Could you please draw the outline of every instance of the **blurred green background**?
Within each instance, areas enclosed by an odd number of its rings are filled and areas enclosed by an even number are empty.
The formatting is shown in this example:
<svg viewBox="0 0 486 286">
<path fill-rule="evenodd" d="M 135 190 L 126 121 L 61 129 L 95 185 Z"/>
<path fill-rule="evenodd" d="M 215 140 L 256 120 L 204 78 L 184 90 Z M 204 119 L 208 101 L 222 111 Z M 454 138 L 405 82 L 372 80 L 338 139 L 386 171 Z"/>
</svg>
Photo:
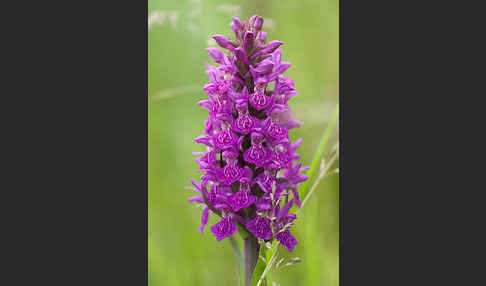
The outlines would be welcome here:
<svg viewBox="0 0 486 286">
<path fill-rule="evenodd" d="M 289 101 L 297 120 L 305 123 L 300 129 L 291 129 L 290 136 L 292 140 L 303 137 L 304 141 L 298 151 L 305 166 L 310 164 L 324 130 L 338 101 L 338 62 L 338 24 L 339 0 L 264 1 L 178 0 L 149 0 L 148 63 L 148 258 L 149 285 L 237 285 L 238 281 L 235 261 L 228 239 L 217 242 L 208 227 L 218 221 L 212 214 L 203 236 L 196 229 L 200 226 L 201 209 L 186 200 L 195 193 L 183 188 L 190 185 L 189 178 L 199 179 L 198 167 L 191 152 L 203 151 L 204 147 L 195 143 L 192 139 L 202 134 L 207 111 L 195 104 L 206 97 L 201 88 L 208 82 L 205 63 L 213 64 L 204 48 L 215 44 L 209 37 L 215 34 L 230 35 L 231 16 L 238 16 L 242 20 L 257 13 L 265 18 L 264 28 L 268 40 L 279 40 L 284 42 L 282 60 L 292 62 L 292 67 L 284 74 L 295 80 L 295 85 L 300 94 Z M 281 254 L 285 257 L 299 257 L 303 261 L 273 274 L 271 279 L 281 286 L 300 285 L 338 285 L 338 255 L 339 251 L 338 224 L 338 175 L 333 175 L 323 180 L 305 207 L 292 231 L 300 243 L 292 254 L 282 249 Z M 325 156 L 338 139 L 338 127 L 333 133 L 327 146 Z"/>
</svg>

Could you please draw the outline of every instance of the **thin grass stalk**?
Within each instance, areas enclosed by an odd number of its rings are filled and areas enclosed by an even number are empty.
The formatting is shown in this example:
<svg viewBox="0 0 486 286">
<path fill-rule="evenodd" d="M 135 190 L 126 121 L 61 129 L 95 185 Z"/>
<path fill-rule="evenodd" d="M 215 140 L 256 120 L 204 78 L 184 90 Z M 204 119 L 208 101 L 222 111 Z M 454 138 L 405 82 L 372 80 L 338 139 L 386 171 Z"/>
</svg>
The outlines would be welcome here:
<svg viewBox="0 0 486 286">
<path fill-rule="evenodd" d="M 279 244 L 280 243 L 276 240 L 275 239 L 272 245 L 271 252 L 272 254 L 270 258 L 267 262 L 267 264 L 263 272 L 256 285 L 256 286 L 260 286 L 262 282 L 265 278 L 272 266 L 276 259 L 277 254 L 278 252 L 277 248 Z"/>
<path fill-rule="evenodd" d="M 302 209 L 308 199 L 312 194 L 315 190 L 322 179 L 325 178 L 328 173 L 329 170 L 333 164 L 339 156 L 337 152 L 336 154 L 333 155 L 325 167 L 323 163 L 321 166 L 319 176 L 316 179 L 310 190 L 305 197 L 302 202 L 301 207 L 297 212 L 297 214 L 299 214 L 301 209 Z M 324 163 L 324 160 L 320 162 Z"/>
</svg>

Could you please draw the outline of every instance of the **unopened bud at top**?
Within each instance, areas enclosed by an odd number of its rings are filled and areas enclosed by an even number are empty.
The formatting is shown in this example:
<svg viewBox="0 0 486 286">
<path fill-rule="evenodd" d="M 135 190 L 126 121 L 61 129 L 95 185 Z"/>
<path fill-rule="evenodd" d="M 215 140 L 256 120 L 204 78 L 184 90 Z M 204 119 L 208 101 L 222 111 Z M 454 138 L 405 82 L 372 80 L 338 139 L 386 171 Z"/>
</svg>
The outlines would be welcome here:
<svg viewBox="0 0 486 286">
<path fill-rule="evenodd" d="M 261 29 L 263 25 L 264 20 L 263 19 L 262 17 L 258 16 L 257 15 L 254 23 L 254 28 L 255 32 L 259 32 Z"/>
</svg>

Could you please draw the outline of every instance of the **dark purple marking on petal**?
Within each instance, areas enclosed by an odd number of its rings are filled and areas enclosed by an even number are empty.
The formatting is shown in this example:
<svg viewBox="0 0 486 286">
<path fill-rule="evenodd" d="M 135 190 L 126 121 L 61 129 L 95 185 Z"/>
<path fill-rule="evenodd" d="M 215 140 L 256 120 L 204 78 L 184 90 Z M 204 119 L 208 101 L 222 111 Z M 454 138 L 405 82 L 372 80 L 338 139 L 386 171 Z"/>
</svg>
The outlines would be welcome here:
<svg viewBox="0 0 486 286">
<path fill-rule="evenodd" d="M 259 217 L 261 216 L 256 216 L 256 217 L 248 222 L 246 226 L 249 231 L 257 237 L 262 239 L 267 240 L 271 239 L 273 235 L 272 230 L 270 225 L 271 221 L 267 218 Z"/>
<path fill-rule="evenodd" d="M 295 247 L 297 246 L 298 242 L 295 237 L 291 235 L 289 230 L 288 229 L 284 231 L 277 234 L 276 235 L 277 240 L 288 249 L 289 252 L 292 252 Z"/>
<path fill-rule="evenodd" d="M 225 238 L 234 234 L 237 230 L 236 224 L 229 218 L 224 218 L 219 222 L 212 226 L 211 225 L 211 230 L 214 235 L 215 235 L 218 242 Z"/>
<path fill-rule="evenodd" d="M 271 102 L 271 98 L 262 93 L 253 93 L 252 95 L 251 93 L 249 100 L 252 106 L 257 110 L 261 110 L 269 106 Z"/>
</svg>

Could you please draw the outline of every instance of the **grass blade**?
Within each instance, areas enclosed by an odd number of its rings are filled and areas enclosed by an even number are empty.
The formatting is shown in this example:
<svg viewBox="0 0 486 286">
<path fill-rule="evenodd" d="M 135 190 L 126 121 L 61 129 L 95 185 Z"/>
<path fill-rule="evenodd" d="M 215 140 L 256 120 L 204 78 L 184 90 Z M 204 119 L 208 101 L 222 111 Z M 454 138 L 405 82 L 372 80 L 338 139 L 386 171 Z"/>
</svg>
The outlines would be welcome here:
<svg viewBox="0 0 486 286">
<path fill-rule="evenodd" d="M 235 255 L 235 256 L 237 263 L 239 275 L 240 286 L 245 286 L 244 283 L 244 276 L 243 259 L 240 248 L 239 247 L 236 240 L 233 236 L 230 236 L 229 238 L 230 244 Z"/>
</svg>

